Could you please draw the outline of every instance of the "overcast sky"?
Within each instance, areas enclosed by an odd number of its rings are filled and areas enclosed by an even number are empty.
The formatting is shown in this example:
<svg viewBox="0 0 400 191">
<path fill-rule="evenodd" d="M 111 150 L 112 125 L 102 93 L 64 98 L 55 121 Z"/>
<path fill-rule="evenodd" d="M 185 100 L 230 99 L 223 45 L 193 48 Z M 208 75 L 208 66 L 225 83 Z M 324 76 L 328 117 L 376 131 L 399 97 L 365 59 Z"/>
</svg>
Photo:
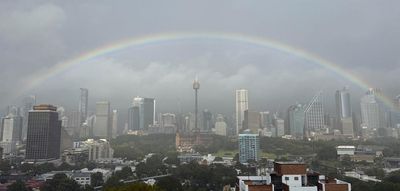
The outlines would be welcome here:
<svg viewBox="0 0 400 191">
<path fill-rule="evenodd" d="M 355 74 L 372 85 L 381 88 L 389 96 L 400 94 L 399 82 L 400 76 L 400 23 L 400 1 L 337 0 L 333 1 L 298 1 L 294 0 L 280 1 L 222 1 L 208 0 L 196 1 L 131 1 L 72 0 L 66 1 L 16 1 L 6 0 L 0 2 L 0 107 L 19 103 L 21 97 L 32 94 L 38 95 L 38 102 L 60 105 L 73 109 L 77 108 L 80 87 L 88 88 L 92 108 L 96 101 L 106 99 L 111 101 L 113 108 L 127 108 L 134 96 L 156 97 L 159 111 L 177 111 L 179 103 L 184 111 L 192 111 L 193 95 L 191 84 L 197 74 L 201 85 L 199 94 L 200 109 L 207 108 L 214 112 L 231 113 L 234 109 L 234 89 L 245 88 L 249 90 L 251 108 L 257 110 L 283 110 L 293 103 L 309 101 L 318 90 L 323 90 L 328 104 L 333 104 L 334 91 L 348 85 L 352 92 L 354 105 L 358 104 L 360 95 L 365 91 L 341 76 L 298 57 L 271 49 L 233 41 L 198 39 L 177 41 L 132 48 L 102 57 L 91 63 L 79 65 L 67 70 L 29 90 L 21 89 L 27 80 L 59 63 L 71 59 L 96 48 L 124 39 L 159 33 L 180 32 L 225 32 L 269 38 L 310 52 L 328 60 Z"/>
</svg>

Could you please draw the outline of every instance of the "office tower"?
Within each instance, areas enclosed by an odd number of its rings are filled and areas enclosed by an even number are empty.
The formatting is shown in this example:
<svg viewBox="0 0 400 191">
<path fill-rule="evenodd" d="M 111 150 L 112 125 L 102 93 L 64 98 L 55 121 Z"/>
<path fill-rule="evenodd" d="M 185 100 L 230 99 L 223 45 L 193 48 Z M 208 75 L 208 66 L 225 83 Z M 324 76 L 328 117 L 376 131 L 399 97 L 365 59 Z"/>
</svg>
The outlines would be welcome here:
<svg viewBox="0 0 400 191">
<path fill-rule="evenodd" d="M 380 102 L 377 97 L 380 93 L 380 91 L 376 89 L 370 89 L 361 99 L 361 116 L 362 126 L 366 127 L 367 131 L 377 130 L 378 128 L 382 128 L 386 127 L 385 124 L 384 116 L 385 114 L 384 109 L 380 103 Z"/>
<path fill-rule="evenodd" d="M 197 76 L 193 83 L 193 88 L 195 91 L 195 110 L 194 114 L 195 126 L 194 130 L 197 132 L 199 131 L 198 124 L 198 89 L 200 88 L 200 84 L 197 78 Z"/>
<path fill-rule="evenodd" d="M 263 111 L 265 112 L 260 112 L 260 118 L 261 124 L 261 128 L 270 128 L 272 126 L 273 120 L 273 115 L 268 111 Z"/>
<path fill-rule="evenodd" d="M 318 92 L 313 98 L 310 102 L 305 109 L 305 132 L 307 137 L 311 137 L 313 133 L 318 133 L 322 130 L 324 129 L 324 110 L 322 96 L 322 92 Z"/>
<path fill-rule="evenodd" d="M 88 89 L 82 88 L 80 88 L 80 98 L 79 105 L 80 121 L 79 119 L 80 124 L 78 125 L 82 125 L 84 123 L 88 116 Z"/>
<path fill-rule="evenodd" d="M 131 128 L 131 130 L 140 130 L 147 129 L 150 125 L 154 125 L 155 121 L 155 99 L 153 98 L 149 98 L 135 97 L 132 104 L 133 106 L 129 109 L 128 124 L 129 128 Z"/>
<path fill-rule="evenodd" d="M 169 113 L 165 113 L 161 115 L 161 121 L 160 119 L 161 126 L 162 128 L 175 127 L 176 127 L 176 118 L 175 114 Z"/>
<path fill-rule="evenodd" d="M 112 138 L 116 138 L 117 137 L 118 125 L 118 110 L 114 109 L 112 112 Z"/>
<path fill-rule="evenodd" d="M 11 113 L 1 119 L 1 128 L 2 126 L 1 133 L 1 145 L 3 149 L 3 154 L 7 154 L 14 153 L 16 150 L 16 145 L 22 141 L 21 137 L 22 133 L 22 127 L 23 119 L 21 116 Z"/>
<path fill-rule="evenodd" d="M 27 141 L 26 148 L 26 154 L 25 158 L 29 161 L 45 161 L 52 160 L 60 158 L 61 126 L 61 122 L 58 117 L 57 109 L 55 106 L 42 104 L 42 105 L 33 106 L 33 110 L 29 112 L 28 117 Z"/>
<path fill-rule="evenodd" d="M 341 90 L 337 90 L 335 94 L 336 106 L 336 112 L 338 119 L 349 118 L 351 118 L 352 114 L 351 106 L 349 89 L 346 87 L 345 87 Z"/>
<path fill-rule="evenodd" d="M 22 138 L 24 140 L 26 140 L 27 136 L 28 117 L 29 111 L 33 109 L 33 107 L 36 103 L 36 96 L 32 95 L 29 96 L 24 98 L 22 102 L 23 107 L 22 108 L 23 121 Z"/>
<path fill-rule="evenodd" d="M 110 102 L 106 101 L 96 102 L 96 119 L 95 124 L 93 130 L 93 136 L 95 137 L 106 138 L 110 138 L 111 136 L 111 125 Z"/>
<path fill-rule="evenodd" d="M 260 123 L 260 113 L 256 111 L 252 111 L 246 110 L 244 112 L 243 129 L 245 130 L 249 130 L 252 132 L 250 133 L 258 134 L 258 132 L 261 126 Z"/>
<path fill-rule="evenodd" d="M 139 115 L 139 105 L 131 107 L 128 110 L 128 129 L 134 131 L 136 131 L 140 129 Z"/>
<path fill-rule="evenodd" d="M 218 114 L 216 119 L 215 128 L 215 134 L 223 136 L 227 136 L 227 125 L 224 119 L 223 115 L 219 114 Z"/>
<path fill-rule="evenodd" d="M 258 161 L 260 157 L 260 147 L 259 138 L 258 134 L 239 134 L 239 159 L 240 163 L 246 163 L 250 160 Z"/>
<path fill-rule="evenodd" d="M 273 122 L 275 129 L 276 127 L 276 137 L 281 137 L 285 135 L 284 122 L 284 120 L 276 117 L 274 120 L 274 124 Z"/>
<path fill-rule="evenodd" d="M 350 99 L 350 95 L 349 91 L 347 87 L 345 87 L 341 90 L 337 90 L 335 94 L 336 105 L 336 109 L 337 119 L 339 124 L 334 126 L 338 126 L 341 130 L 343 135 L 348 137 L 352 137 L 354 136 L 352 114 Z"/>
<path fill-rule="evenodd" d="M 202 114 L 203 120 L 203 131 L 208 132 L 210 132 L 211 131 L 213 127 L 213 123 L 212 114 L 209 110 L 205 109 L 203 112 L 203 116 Z"/>
<path fill-rule="evenodd" d="M 305 107 L 300 104 L 296 104 L 298 105 L 293 105 L 289 107 L 288 112 L 288 128 L 290 135 L 291 135 L 296 138 L 301 139 L 303 139 L 304 135 L 304 129 L 305 115 L 304 111 Z"/>
<path fill-rule="evenodd" d="M 73 137 L 79 137 L 80 127 L 81 126 L 80 121 L 80 112 L 76 110 L 72 111 L 68 111 L 65 113 L 67 118 L 68 118 L 67 124 L 66 128 L 65 128 L 69 135 L 70 135 Z"/>
<path fill-rule="evenodd" d="M 238 89 L 240 90 L 236 90 L 236 103 L 235 101 L 236 107 L 235 111 L 236 117 L 236 134 L 240 134 L 239 133 L 242 129 L 243 122 L 244 118 L 244 111 L 247 110 L 248 110 L 248 91 L 244 89 Z"/>
</svg>

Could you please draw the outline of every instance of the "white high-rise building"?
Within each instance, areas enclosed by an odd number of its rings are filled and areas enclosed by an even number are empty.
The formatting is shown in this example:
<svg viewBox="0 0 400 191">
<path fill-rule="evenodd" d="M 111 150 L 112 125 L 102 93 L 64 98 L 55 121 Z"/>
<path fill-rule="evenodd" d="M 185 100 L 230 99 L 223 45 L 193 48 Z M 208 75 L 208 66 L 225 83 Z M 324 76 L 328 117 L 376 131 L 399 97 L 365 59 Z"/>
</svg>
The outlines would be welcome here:
<svg viewBox="0 0 400 191">
<path fill-rule="evenodd" d="M 378 94 L 377 90 L 370 89 L 361 99 L 361 115 L 362 123 L 365 128 L 366 126 L 368 130 L 375 130 L 381 127 L 383 127 L 384 122 L 383 115 L 384 115 L 381 107 L 380 106 L 376 96 L 377 92 Z"/>
<path fill-rule="evenodd" d="M 218 114 L 216 119 L 215 128 L 214 130 L 215 134 L 223 136 L 226 136 L 227 134 L 227 125 L 224 119 L 223 115 L 219 114 Z"/>
<path fill-rule="evenodd" d="M 108 138 L 111 137 L 111 132 L 112 134 L 111 127 L 111 119 L 110 121 L 111 115 L 110 106 L 110 102 L 106 101 L 96 102 L 96 119 L 95 124 L 93 130 L 93 136 L 98 137 L 104 138 Z"/>
<path fill-rule="evenodd" d="M 324 128 L 324 109 L 323 105 L 322 92 L 318 92 L 313 98 L 305 109 L 305 126 L 306 136 L 308 137 L 312 136 L 313 133 L 320 133 Z"/>
<path fill-rule="evenodd" d="M 16 146 L 21 140 L 22 132 L 22 126 L 23 120 L 21 116 L 13 115 L 14 114 L 10 114 L 3 118 L 2 117 L 1 125 L 2 129 L 1 130 L 2 134 L 1 139 L 1 145 L 3 148 L 3 153 L 5 154 L 9 154 L 15 152 Z"/>
<path fill-rule="evenodd" d="M 248 90 L 242 89 L 238 89 L 240 90 L 236 90 L 236 103 L 235 101 L 236 107 L 235 111 L 236 117 L 236 134 L 240 134 L 239 133 L 242 129 L 243 122 L 244 118 L 244 111 L 248 110 Z"/>
<path fill-rule="evenodd" d="M 114 109 L 112 112 L 112 137 L 115 138 L 117 137 L 118 129 L 118 110 Z"/>
</svg>

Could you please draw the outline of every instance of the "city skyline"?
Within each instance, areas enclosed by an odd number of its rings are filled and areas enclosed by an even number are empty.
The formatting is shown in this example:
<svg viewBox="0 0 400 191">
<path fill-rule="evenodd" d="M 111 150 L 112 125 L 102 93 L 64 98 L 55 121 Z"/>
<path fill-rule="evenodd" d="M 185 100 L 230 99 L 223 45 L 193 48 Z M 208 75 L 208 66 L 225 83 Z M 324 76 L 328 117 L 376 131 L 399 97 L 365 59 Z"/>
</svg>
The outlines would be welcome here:
<svg viewBox="0 0 400 191">
<path fill-rule="evenodd" d="M 181 108 L 188 111 L 191 105 L 192 92 L 186 89 L 187 82 L 197 74 L 202 81 L 202 103 L 198 104 L 214 111 L 220 108 L 226 113 L 232 109 L 230 104 L 235 98 L 228 97 L 236 88 L 245 88 L 252 92 L 250 96 L 257 110 L 264 108 L 286 109 L 280 106 L 286 103 L 305 102 L 317 91 L 322 89 L 329 96 L 334 91 L 344 86 L 349 86 L 355 99 L 362 96 L 368 87 L 378 87 L 389 97 L 394 97 L 400 93 L 396 84 L 399 67 L 398 55 L 392 53 L 399 43 L 396 34 L 400 30 L 395 19 L 400 14 L 392 9 L 398 5 L 396 1 L 377 6 L 374 1 L 364 1 L 363 6 L 358 9 L 354 2 L 314 2 L 308 8 L 292 2 L 258 2 L 259 6 L 251 6 L 243 2 L 232 3 L 214 2 L 212 6 L 205 2 L 190 4 L 171 1 L 160 7 L 170 7 L 173 11 L 177 7 L 196 8 L 195 12 L 175 11 L 169 12 L 154 5 L 145 3 L 137 7 L 137 2 L 123 1 L 112 6 L 122 15 L 114 15 L 110 8 L 110 4 L 106 2 L 88 2 L 87 6 L 94 8 L 85 10 L 82 4 L 71 5 L 67 3 L 42 1 L 34 3 L 2 3 L 2 14 L 13 16 L 1 22 L 1 43 L 6 51 L 0 53 L 2 69 L 0 73 L 1 80 L 0 92 L 3 98 L 0 102 L 1 109 L 11 104 L 17 104 L 22 97 L 33 94 L 46 102 L 66 106 L 76 104 L 76 89 L 83 87 L 90 89 L 91 99 L 97 101 L 109 98 L 115 107 L 121 108 L 135 95 L 158 98 L 160 109 L 178 108 L 178 99 L 182 103 Z M 147 10 L 156 9 L 157 13 L 141 17 L 141 10 L 133 11 L 143 6 Z M 45 17 L 43 24 L 32 29 L 30 23 L 37 23 Z M 310 53 L 310 60 L 298 55 L 304 52 Z M 328 61 L 331 65 L 322 64 L 317 57 Z M 222 102 L 220 97 L 227 97 L 231 100 Z M 236 15 L 237 9 L 242 9 L 242 15 Z M 71 67 L 65 67 L 64 63 L 72 63 Z M 103 18 L 101 23 L 95 22 L 98 18 Z M 131 41 L 137 42 L 132 46 L 128 46 Z M 221 17 L 221 8 L 226 16 Z M 329 8 L 333 6 L 340 13 Z M 379 30 L 387 27 L 392 30 Z M 102 54 L 101 50 L 105 50 L 107 54 Z M 94 58 L 89 61 L 82 58 Z M 101 14 L 95 9 L 102 9 Z M 202 14 L 206 9 L 209 14 Z M 18 49 L 18 53 L 11 51 Z M 13 83 L 6 83 L 12 79 Z M 352 101 L 353 106 L 358 104 Z"/>
</svg>

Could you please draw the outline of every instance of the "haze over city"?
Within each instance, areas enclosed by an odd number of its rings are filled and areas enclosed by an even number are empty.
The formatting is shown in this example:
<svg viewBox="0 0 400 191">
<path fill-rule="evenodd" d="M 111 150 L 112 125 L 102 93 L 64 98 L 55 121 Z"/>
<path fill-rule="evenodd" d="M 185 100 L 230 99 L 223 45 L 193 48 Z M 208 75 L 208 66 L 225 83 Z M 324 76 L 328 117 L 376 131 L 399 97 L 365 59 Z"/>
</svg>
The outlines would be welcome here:
<svg viewBox="0 0 400 191">
<path fill-rule="evenodd" d="M 0 4 L 0 191 L 188 191 L 400 191 L 400 59 L 400 1 L 389 0 L 281 1 L 259 0 L 252 1 L 222 0 L 185 1 L 181 0 L 157 1 L 56 0 L 12 1 L 2 0 Z"/>
<path fill-rule="evenodd" d="M 284 110 L 290 104 L 309 101 L 317 91 L 323 90 L 325 99 L 333 100 L 334 91 L 345 86 L 349 86 L 354 99 L 353 104 L 357 107 L 359 103 L 358 98 L 367 91 L 343 76 L 316 63 L 297 56 L 291 53 L 234 40 L 206 38 L 190 38 L 178 40 L 167 40 L 124 48 L 108 54 L 100 55 L 90 62 L 79 63 L 53 75 L 32 87 L 26 88 L 30 80 L 52 72 L 52 67 L 104 46 L 111 46 L 127 39 L 175 33 L 202 34 L 219 33 L 232 33 L 251 38 L 267 38 L 294 48 L 314 54 L 331 62 L 376 88 L 382 89 L 390 98 L 400 93 L 397 87 L 400 60 L 396 50 L 399 44 L 398 35 L 400 31 L 398 5 L 398 1 L 387 1 L 383 3 L 374 1 L 282 2 L 259 1 L 251 3 L 237 1 L 231 2 L 217 1 L 187 2 L 183 1 L 147 2 L 120 1 L 116 2 L 100 1 L 91 1 L 76 3 L 57 1 L 16 2 L 9 1 L 1 3 L 0 32 L 0 61 L 2 68 L 0 75 L 1 107 L 11 103 L 19 103 L 22 97 L 32 94 L 36 95 L 39 102 L 49 102 L 69 108 L 76 107 L 79 97 L 79 88 L 84 87 L 90 90 L 90 107 L 94 110 L 94 101 L 109 99 L 115 108 L 126 108 L 134 96 L 153 97 L 157 99 L 157 110 L 162 111 L 177 111 L 179 102 L 183 111 L 191 111 L 193 102 L 191 84 L 195 76 L 199 77 L 202 85 L 199 95 L 199 108 L 230 114 L 234 111 L 234 89 L 245 88 L 249 90 L 251 108 L 257 109 Z"/>
</svg>

